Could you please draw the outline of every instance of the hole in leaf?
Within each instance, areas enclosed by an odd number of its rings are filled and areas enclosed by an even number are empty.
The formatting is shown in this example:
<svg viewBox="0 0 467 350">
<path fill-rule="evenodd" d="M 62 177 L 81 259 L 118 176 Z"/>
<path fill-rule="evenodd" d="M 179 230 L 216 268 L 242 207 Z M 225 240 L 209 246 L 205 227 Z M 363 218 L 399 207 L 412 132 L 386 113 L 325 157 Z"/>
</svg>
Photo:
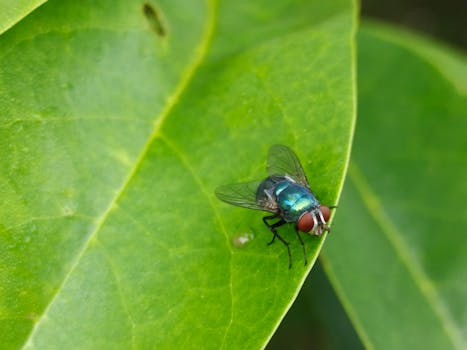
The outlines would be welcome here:
<svg viewBox="0 0 467 350">
<path fill-rule="evenodd" d="M 143 6 L 143 12 L 151 28 L 157 35 L 161 37 L 165 37 L 167 33 L 165 27 L 162 22 L 161 18 L 157 10 L 151 5 L 147 3 L 146 2 Z"/>
</svg>

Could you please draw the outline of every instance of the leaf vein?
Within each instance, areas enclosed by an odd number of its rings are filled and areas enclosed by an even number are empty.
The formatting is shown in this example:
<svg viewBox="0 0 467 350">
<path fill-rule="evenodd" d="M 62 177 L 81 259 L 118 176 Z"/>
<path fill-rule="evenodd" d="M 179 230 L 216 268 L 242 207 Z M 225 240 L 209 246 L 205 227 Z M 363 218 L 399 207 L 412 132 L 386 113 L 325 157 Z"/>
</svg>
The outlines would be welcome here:
<svg viewBox="0 0 467 350">
<path fill-rule="evenodd" d="M 118 274 L 117 269 L 114 263 L 106 249 L 104 245 L 100 244 L 104 258 L 106 259 L 109 265 L 110 270 L 115 281 L 117 288 L 117 292 L 122 306 L 125 313 L 126 314 L 131 326 L 131 330 L 132 348 L 133 350 L 135 347 L 135 332 L 136 324 L 132 315 L 129 307 L 127 303 L 124 295 L 122 283 Z"/>
<path fill-rule="evenodd" d="M 177 156 L 188 171 L 198 186 L 200 190 L 206 198 L 213 212 L 217 222 L 218 222 L 222 232 L 225 237 L 228 250 L 230 254 L 229 267 L 229 284 L 228 286 L 230 294 L 231 304 L 229 321 L 227 325 L 221 347 L 219 348 L 224 348 L 225 342 L 230 328 L 233 322 L 233 307 L 234 309 L 233 300 L 233 274 L 232 257 L 233 253 L 232 248 L 230 244 L 229 236 L 226 229 L 221 217 L 212 199 L 213 197 L 210 193 L 206 188 L 201 179 L 196 173 L 189 161 L 179 149 L 169 140 L 165 136 L 161 134 L 160 139 L 166 143 L 173 151 L 176 156 Z"/>
</svg>

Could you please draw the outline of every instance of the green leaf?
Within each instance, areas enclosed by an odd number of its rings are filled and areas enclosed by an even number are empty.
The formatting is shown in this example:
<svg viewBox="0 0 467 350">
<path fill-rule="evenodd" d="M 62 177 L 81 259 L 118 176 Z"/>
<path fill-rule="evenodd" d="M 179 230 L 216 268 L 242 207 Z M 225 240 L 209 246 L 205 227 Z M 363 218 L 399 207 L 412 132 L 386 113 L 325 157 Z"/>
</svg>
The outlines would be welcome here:
<svg viewBox="0 0 467 350">
<path fill-rule="evenodd" d="M 466 156 L 467 94 L 465 89 L 460 89 L 460 80 L 451 74 L 454 68 L 445 66 L 447 62 L 456 62 L 457 77 L 467 74 L 467 63 L 432 44 L 428 49 L 426 40 L 418 40 L 412 35 L 401 35 L 396 31 L 373 25 L 362 30 L 359 36 L 359 118 L 350 168 L 336 222 L 333 227 L 336 237 L 330 238 L 324 252 L 326 269 L 366 348 L 389 349 L 453 349 L 465 349 L 467 345 L 467 321 L 466 317 L 467 283 L 467 214 L 465 203 L 467 188 L 465 177 L 467 170 Z"/>
<path fill-rule="evenodd" d="M 263 347 L 295 297 L 311 265 L 305 268 L 300 245 L 291 228 L 281 231 L 291 242 L 294 267 L 289 271 L 286 248 L 279 243 L 266 247 L 271 235 L 261 221 L 261 213 L 225 205 L 215 198 L 214 189 L 221 184 L 264 177 L 266 151 L 274 143 L 286 143 L 297 151 L 310 178 L 314 190 L 323 203 L 334 204 L 339 193 L 346 166 L 354 118 L 353 34 L 355 23 L 355 4 L 345 0 L 324 5 L 319 1 L 270 1 L 180 2 L 108 1 L 50 1 L 0 37 L 0 95 L 1 103 L 0 140 L 0 242 L 2 249 L 0 256 L 0 338 L 5 347 L 46 348 L 258 348 Z M 315 259 L 324 240 L 306 236 L 309 262 Z M 241 234 L 251 240 L 239 248 L 231 242 Z"/>
<path fill-rule="evenodd" d="M 0 0 L 0 34 L 1 34 L 13 26 L 38 7 L 42 4 L 48 0 Z"/>
</svg>

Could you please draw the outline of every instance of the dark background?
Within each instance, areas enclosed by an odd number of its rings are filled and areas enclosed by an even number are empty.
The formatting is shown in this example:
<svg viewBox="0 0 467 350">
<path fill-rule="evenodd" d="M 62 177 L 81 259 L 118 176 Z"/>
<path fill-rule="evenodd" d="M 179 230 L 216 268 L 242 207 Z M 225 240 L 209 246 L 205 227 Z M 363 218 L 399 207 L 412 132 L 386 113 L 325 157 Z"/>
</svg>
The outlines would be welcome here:
<svg viewBox="0 0 467 350">
<path fill-rule="evenodd" d="M 427 35 L 461 49 L 467 49 L 467 0 L 446 0 L 442 1 L 436 0 L 392 0 L 388 1 L 378 0 L 363 0 L 361 3 L 361 13 L 362 19 L 367 18 L 377 19 L 392 23 Z"/>
<path fill-rule="evenodd" d="M 357 349 L 364 349 L 356 333 L 324 273 L 321 265 L 318 260 L 304 285 L 297 299 L 274 335 L 266 349 L 271 350 L 285 349 L 290 350 L 306 350 Z M 379 0 L 362 0 L 361 5 L 361 17 L 363 22 L 365 18 L 380 20 L 432 38 L 438 41 L 463 51 L 467 50 L 467 0 L 391 0 L 387 1 Z"/>
</svg>

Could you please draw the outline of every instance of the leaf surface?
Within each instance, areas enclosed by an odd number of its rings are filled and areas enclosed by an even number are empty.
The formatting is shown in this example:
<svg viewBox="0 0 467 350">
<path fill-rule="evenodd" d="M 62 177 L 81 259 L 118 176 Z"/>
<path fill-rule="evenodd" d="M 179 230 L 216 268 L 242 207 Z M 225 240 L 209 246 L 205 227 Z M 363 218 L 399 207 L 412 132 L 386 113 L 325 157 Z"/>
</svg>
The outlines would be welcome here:
<svg viewBox="0 0 467 350">
<path fill-rule="evenodd" d="M 346 167 L 354 117 L 353 34 L 355 23 L 354 5 L 349 0 L 326 3 L 305 1 L 251 2 L 246 1 L 210 2 L 160 1 L 143 5 L 138 1 L 50 1 L 0 37 L 0 92 L 2 116 L 0 123 L 0 236 L 3 249 L 0 256 L 1 302 L 0 337 L 8 347 L 65 348 L 79 344 L 81 348 L 260 348 L 266 343 L 293 300 L 311 265 L 304 269 L 301 248 L 291 228 L 282 231 L 291 243 L 295 268 L 288 270 L 287 250 L 278 243 L 267 248 L 270 234 L 261 222 L 261 213 L 224 205 L 214 197 L 214 188 L 222 184 L 265 177 L 266 150 L 274 143 L 284 143 L 297 150 L 315 192 L 324 204 L 336 202 Z M 306 236 L 309 261 L 315 260 L 323 240 Z M 247 237 L 250 242 L 238 247 L 239 237 Z"/>
<path fill-rule="evenodd" d="M 465 349 L 467 345 L 466 303 L 467 297 L 467 213 L 465 205 L 467 164 L 466 160 L 467 96 L 460 78 L 467 73 L 467 61 L 460 60 L 461 55 L 452 55 L 444 48 L 442 54 L 438 47 L 412 35 L 401 35 L 398 31 L 378 25 L 365 26 L 359 35 L 359 116 L 352 159 L 334 230 L 338 239 L 329 240 L 324 251 L 326 269 L 366 348 L 389 349 L 404 348 Z M 446 62 L 456 62 L 456 66 L 447 66 Z"/>
</svg>

